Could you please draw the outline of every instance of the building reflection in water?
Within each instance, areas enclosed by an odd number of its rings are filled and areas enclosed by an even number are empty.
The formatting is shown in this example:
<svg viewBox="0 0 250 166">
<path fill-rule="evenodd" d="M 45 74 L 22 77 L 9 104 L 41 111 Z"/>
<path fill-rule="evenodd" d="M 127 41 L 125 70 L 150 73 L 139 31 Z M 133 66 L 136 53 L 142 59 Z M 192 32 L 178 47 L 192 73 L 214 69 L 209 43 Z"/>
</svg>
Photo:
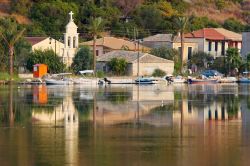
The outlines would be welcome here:
<svg viewBox="0 0 250 166">
<path fill-rule="evenodd" d="M 65 153 L 65 160 L 66 164 L 73 165 L 78 165 L 78 136 L 79 120 L 78 113 L 73 103 L 72 91 L 71 87 L 62 87 L 64 88 L 64 92 L 63 93 L 61 88 L 60 91 L 60 97 L 62 97 L 60 102 L 56 102 L 56 104 L 52 106 L 52 110 L 48 111 L 48 107 L 42 107 L 46 100 L 45 101 L 48 91 L 46 86 L 39 86 L 33 89 L 33 102 L 37 103 L 42 104 L 41 108 L 34 108 L 32 112 L 32 117 L 35 121 L 36 126 L 37 125 L 48 125 L 54 127 L 55 127 L 55 132 L 60 132 L 57 128 L 62 126 L 64 127 Z M 55 100 L 56 98 L 55 96 L 55 98 L 50 100 Z M 56 94 L 56 92 L 53 93 Z"/>
</svg>

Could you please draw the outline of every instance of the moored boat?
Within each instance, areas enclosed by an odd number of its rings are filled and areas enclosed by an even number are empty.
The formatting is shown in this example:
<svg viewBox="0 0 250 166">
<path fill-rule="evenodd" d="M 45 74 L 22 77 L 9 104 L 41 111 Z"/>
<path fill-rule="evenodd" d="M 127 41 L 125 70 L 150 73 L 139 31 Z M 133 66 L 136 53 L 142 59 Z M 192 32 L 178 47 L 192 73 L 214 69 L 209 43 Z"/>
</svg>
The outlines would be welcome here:
<svg viewBox="0 0 250 166">
<path fill-rule="evenodd" d="M 237 78 L 235 77 L 222 77 L 224 78 L 220 78 L 219 81 L 221 83 L 233 83 L 237 82 Z"/>
<path fill-rule="evenodd" d="M 45 83 L 48 85 L 69 85 L 73 84 L 73 81 L 69 79 L 60 79 L 62 80 L 54 79 L 45 79 Z"/>
<path fill-rule="evenodd" d="M 135 81 L 136 84 L 156 84 L 158 81 L 156 79 L 147 77 L 139 77 L 141 78 L 137 78 Z"/>
<path fill-rule="evenodd" d="M 201 79 L 193 78 L 188 78 L 188 83 L 191 84 L 214 84 L 218 83 L 218 79 L 210 78 Z"/>
<path fill-rule="evenodd" d="M 238 82 L 241 83 L 250 83 L 250 78 L 242 77 L 243 78 L 239 78 Z"/>
</svg>

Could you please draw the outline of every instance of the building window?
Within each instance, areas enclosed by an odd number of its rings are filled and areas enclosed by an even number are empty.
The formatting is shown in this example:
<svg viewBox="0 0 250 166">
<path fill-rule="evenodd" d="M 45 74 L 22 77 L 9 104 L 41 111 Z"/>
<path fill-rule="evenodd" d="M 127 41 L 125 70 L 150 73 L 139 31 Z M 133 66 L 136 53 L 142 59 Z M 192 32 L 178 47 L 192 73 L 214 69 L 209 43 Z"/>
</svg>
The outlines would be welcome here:
<svg viewBox="0 0 250 166">
<path fill-rule="evenodd" d="M 68 37 L 68 46 L 70 49 L 71 45 L 71 37 Z"/>
<path fill-rule="evenodd" d="M 225 55 L 225 41 L 222 42 L 221 51 L 221 55 Z"/>
<path fill-rule="evenodd" d="M 208 51 L 211 51 L 212 49 L 212 43 L 213 42 L 209 41 L 208 46 Z"/>
<path fill-rule="evenodd" d="M 188 60 L 190 60 L 192 56 L 192 47 L 188 47 Z"/>
<path fill-rule="evenodd" d="M 73 37 L 73 48 L 76 48 L 76 37 Z"/>
<path fill-rule="evenodd" d="M 215 50 L 217 53 L 218 49 L 218 42 L 216 40 L 215 45 Z"/>
<path fill-rule="evenodd" d="M 99 50 L 96 50 L 96 56 L 99 56 Z"/>
</svg>

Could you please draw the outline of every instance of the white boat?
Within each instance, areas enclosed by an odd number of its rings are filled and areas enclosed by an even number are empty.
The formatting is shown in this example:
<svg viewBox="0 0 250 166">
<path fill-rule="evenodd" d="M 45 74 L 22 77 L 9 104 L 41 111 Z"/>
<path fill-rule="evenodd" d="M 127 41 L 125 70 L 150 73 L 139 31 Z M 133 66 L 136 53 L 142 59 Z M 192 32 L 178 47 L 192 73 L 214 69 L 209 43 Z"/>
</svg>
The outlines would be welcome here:
<svg viewBox="0 0 250 166">
<path fill-rule="evenodd" d="M 181 76 L 178 76 L 174 77 L 171 75 L 167 75 L 162 78 L 169 83 L 185 83 L 188 81 L 186 79 Z"/>
<path fill-rule="evenodd" d="M 45 83 L 48 85 L 69 85 L 73 84 L 73 82 L 71 78 L 64 77 L 67 75 L 71 75 L 73 73 L 58 73 L 60 74 L 55 74 L 51 76 L 53 77 L 47 78 L 45 79 Z"/>
<path fill-rule="evenodd" d="M 98 84 L 98 80 L 95 78 L 88 78 L 84 75 L 87 74 L 92 74 L 95 72 L 92 70 L 86 70 L 82 71 L 79 71 L 79 72 L 82 76 L 82 78 L 74 78 L 73 80 L 74 84 L 81 84 L 92 85 L 96 85 Z"/>
<path fill-rule="evenodd" d="M 158 82 L 159 81 L 151 77 L 139 77 L 141 78 L 137 78 L 135 81 L 136 84 L 157 84 Z"/>
<path fill-rule="evenodd" d="M 220 81 L 218 82 L 223 83 L 233 83 L 237 82 L 237 78 L 235 77 L 224 77 L 218 80 Z"/>
<path fill-rule="evenodd" d="M 70 79 L 54 79 L 50 78 L 52 79 L 45 79 L 45 83 L 48 85 L 69 85 L 73 84 L 73 81 Z"/>
<path fill-rule="evenodd" d="M 84 84 L 93 85 L 97 85 L 98 84 L 98 80 L 94 78 L 93 79 L 89 78 L 76 78 L 74 79 L 73 80 L 74 84 Z"/>
</svg>

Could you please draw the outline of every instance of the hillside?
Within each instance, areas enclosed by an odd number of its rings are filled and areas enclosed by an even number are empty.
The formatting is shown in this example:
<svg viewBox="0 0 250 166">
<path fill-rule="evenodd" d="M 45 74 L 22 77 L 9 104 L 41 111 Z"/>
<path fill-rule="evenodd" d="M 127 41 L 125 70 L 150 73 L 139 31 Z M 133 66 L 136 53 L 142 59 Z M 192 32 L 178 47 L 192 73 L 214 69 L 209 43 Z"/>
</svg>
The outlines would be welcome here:
<svg viewBox="0 0 250 166">
<path fill-rule="evenodd" d="M 125 36 L 131 38 L 131 32 L 135 27 L 139 32 L 139 37 L 147 36 L 152 34 L 161 33 L 174 33 L 177 29 L 174 24 L 175 19 L 173 19 L 183 13 L 190 16 L 190 23 L 187 29 L 191 31 L 206 27 L 223 27 L 236 32 L 241 32 L 250 29 L 246 25 L 250 23 L 250 0 L 168 0 L 164 1 L 160 0 L 107 0 L 103 1 L 97 0 L 93 1 L 71 0 L 0 0 L 0 16 L 12 16 L 21 24 L 25 24 L 27 31 L 30 35 L 38 35 L 62 33 L 67 20 L 68 12 L 72 10 L 75 14 L 75 19 L 78 25 L 79 29 L 83 34 L 88 32 L 88 25 L 91 17 L 102 17 L 105 22 L 105 30 L 110 31 L 112 35 L 121 36 Z"/>
<path fill-rule="evenodd" d="M 195 15 L 200 17 L 205 16 L 220 23 L 223 23 L 226 19 L 231 18 L 235 18 L 235 19 L 240 21 L 243 23 L 250 23 L 249 15 L 250 17 L 250 15 L 248 11 L 250 8 L 250 0 L 246 0 L 241 3 L 234 3 L 230 1 L 225 1 L 225 3 L 220 4 L 216 3 L 216 0 L 191 0 L 188 2 L 192 4 L 189 13 L 195 14 Z"/>
<path fill-rule="evenodd" d="M 20 14 L 14 13 L 11 11 L 10 3 L 11 5 L 11 0 L 0 0 L 0 17 L 2 16 L 7 17 L 5 16 L 10 16 L 14 17 L 17 21 L 18 23 L 23 24 L 28 24 L 32 22 L 27 18 L 27 17 Z"/>
</svg>

